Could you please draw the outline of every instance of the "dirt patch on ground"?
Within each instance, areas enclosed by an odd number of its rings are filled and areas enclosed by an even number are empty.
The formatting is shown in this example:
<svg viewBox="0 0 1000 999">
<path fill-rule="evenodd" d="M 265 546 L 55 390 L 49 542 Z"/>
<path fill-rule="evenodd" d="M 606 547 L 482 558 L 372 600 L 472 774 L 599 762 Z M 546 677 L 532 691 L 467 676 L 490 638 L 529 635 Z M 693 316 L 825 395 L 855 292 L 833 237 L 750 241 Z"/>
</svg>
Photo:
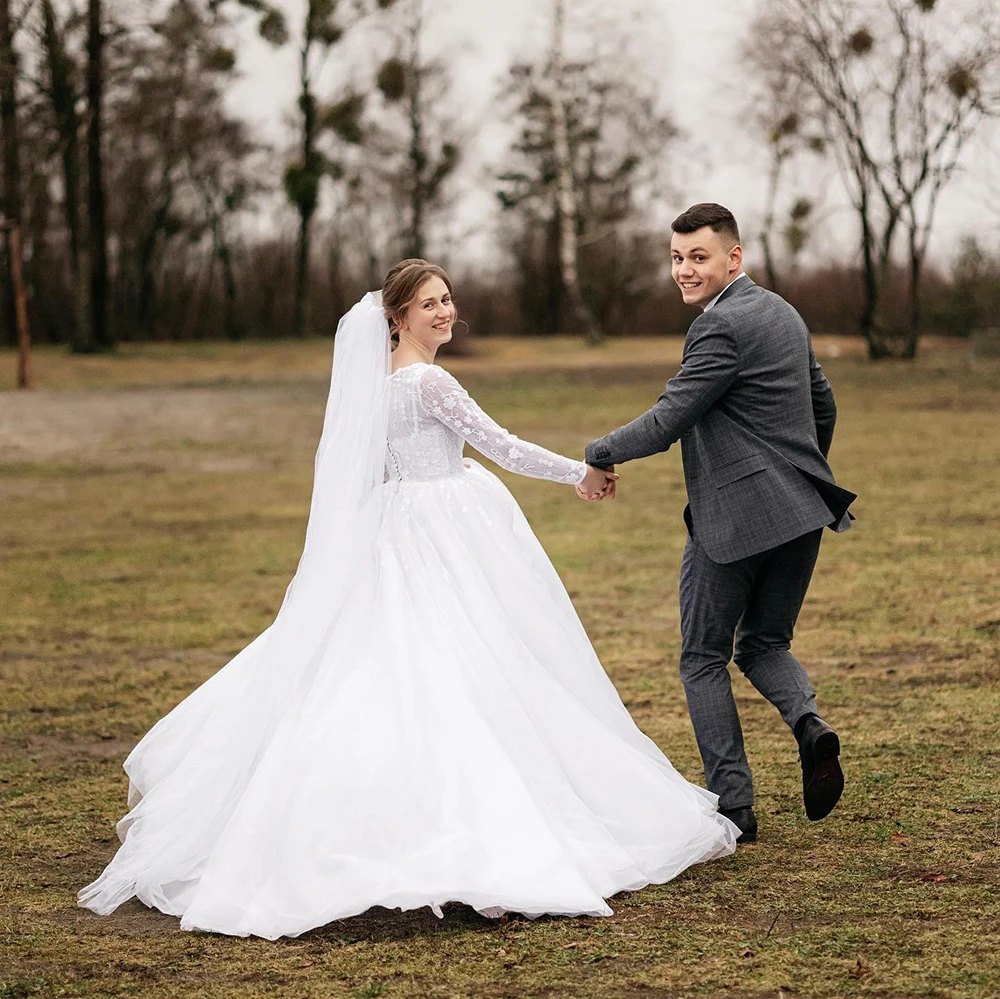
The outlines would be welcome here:
<svg viewBox="0 0 1000 999">
<path fill-rule="evenodd" d="M 227 451 L 238 450 L 240 443 L 258 442 L 262 450 L 283 439 L 293 444 L 316 440 L 308 415 L 322 406 L 324 397 L 321 385 L 296 385 L 283 387 L 211 388 L 160 388 L 86 392 L 0 393 L 0 462 L 46 463 L 59 462 L 78 467 L 133 469 L 139 464 L 157 470 L 164 465 L 201 467 L 199 448 L 225 444 Z M 241 470 L 254 456 L 236 454 Z M 220 458 L 210 455 L 209 462 L 218 464 Z"/>
<path fill-rule="evenodd" d="M 135 746 L 135 740 L 118 738 L 109 733 L 99 735 L 95 738 L 63 737 L 33 734 L 23 739 L 5 738 L 0 741 L 0 752 L 10 756 L 19 756 L 41 762 L 88 760 L 124 760 Z"/>
</svg>

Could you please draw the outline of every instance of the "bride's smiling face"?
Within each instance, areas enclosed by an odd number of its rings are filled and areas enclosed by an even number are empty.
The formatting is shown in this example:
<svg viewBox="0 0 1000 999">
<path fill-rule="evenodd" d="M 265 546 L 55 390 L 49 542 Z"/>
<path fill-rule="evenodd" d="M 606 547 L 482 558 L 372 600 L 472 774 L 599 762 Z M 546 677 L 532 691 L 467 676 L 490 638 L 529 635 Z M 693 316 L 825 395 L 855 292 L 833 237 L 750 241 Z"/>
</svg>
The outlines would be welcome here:
<svg viewBox="0 0 1000 999">
<path fill-rule="evenodd" d="M 434 348 L 451 340 L 453 327 L 456 317 L 456 309 L 450 292 L 445 282 L 440 277 L 431 277 L 420 286 L 416 294 L 404 311 L 399 328 L 400 336 L 415 341 L 423 346 Z"/>
</svg>

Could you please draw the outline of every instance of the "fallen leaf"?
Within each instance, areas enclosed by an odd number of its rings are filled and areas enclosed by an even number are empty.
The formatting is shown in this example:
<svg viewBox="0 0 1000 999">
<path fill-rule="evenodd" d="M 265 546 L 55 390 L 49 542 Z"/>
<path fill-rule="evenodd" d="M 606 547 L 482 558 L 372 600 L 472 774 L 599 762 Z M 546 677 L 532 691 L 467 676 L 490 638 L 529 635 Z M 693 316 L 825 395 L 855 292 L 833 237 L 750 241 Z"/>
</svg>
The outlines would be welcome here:
<svg viewBox="0 0 1000 999">
<path fill-rule="evenodd" d="M 849 971 L 849 976 L 856 979 L 859 979 L 871 973 L 870 967 L 860 958 L 859 958 L 854 968 Z"/>
<path fill-rule="evenodd" d="M 579 944 L 578 942 L 572 942 L 565 945 L 563 945 L 562 949 L 566 950 L 578 948 Z"/>
<path fill-rule="evenodd" d="M 902 847 L 909 847 L 910 843 L 910 839 L 899 832 L 894 832 L 891 836 L 890 840 L 892 844 Z"/>
<path fill-rule="evenodd" d="M 920 877 L 920 880 L 924 882 L 935 883 L 941 883 L 949 880 L 948 876 L 942 873 L 926 873 Z"/>
<path fill-rule="evenodd" d="M 743 947 L 739 953 L 741 958 L 747 959 L 755 957 L 755 953 L 750 947 Z"/>
</svg>

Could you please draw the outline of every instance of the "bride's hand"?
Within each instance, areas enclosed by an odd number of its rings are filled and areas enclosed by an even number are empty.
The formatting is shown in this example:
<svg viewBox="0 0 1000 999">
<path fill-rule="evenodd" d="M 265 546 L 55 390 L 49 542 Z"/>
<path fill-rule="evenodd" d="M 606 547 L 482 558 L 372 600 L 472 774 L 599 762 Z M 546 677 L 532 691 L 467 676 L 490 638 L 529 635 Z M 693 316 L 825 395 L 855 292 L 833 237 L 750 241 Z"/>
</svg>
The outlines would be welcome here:
<svg viewBox="0 0 1000 999">
<path fill-rule="evenodd" d="M 575 487 L 578 496 L 582 499 L 593 501 L 598 501 L 605 498 L 615 498 L 615 486 L 618 476 L 612 469 L 605 470 L 594 466 L 589 466 L 585 477 L 581 483 Z"/>
</svg>

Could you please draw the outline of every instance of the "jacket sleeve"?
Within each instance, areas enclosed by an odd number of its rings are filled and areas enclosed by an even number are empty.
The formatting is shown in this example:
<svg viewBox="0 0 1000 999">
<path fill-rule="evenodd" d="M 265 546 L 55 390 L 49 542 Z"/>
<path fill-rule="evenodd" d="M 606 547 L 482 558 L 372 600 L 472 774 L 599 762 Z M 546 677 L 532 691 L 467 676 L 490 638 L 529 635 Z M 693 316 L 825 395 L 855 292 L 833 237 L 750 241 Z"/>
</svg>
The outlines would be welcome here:
<svg viewBox="0 0 1000 999">
<path fill-rule="evenodd" d="M 605 467 L 665 451 L 700 420 L 703 415 L 731 386 L 738 373 L 739 357 L 736 337 L 728 321 L 710 313 L 696 320 L 700 327 L 686 346 L 680 372 L 667 382 L 664 392 L 650 409 L 636 419 L 588 445 L 586 452 L 586 463 Z"/>
<path fill-rule="evenodd" d="M 833 391 L 820 366 L 810 342 L 809 353 L 811 399 L 817 434 L 818 445 L 824 458 L 828 458 L 832 443 L 837 413 Z"/>
<path fill-rule="evenodd" d="M 432 365 L 425 369 L 420 378 L 420 400 L 426 411 L 459 435 L 483 455 L 509 471 L 529 477 L 576 485 L 581 483 L 587 472 L 587 464 L 563 456 L 532 443 L 522 441 L 499 425 L 482 410 L 453 376 L 442 368 Z"/>
</svg>

